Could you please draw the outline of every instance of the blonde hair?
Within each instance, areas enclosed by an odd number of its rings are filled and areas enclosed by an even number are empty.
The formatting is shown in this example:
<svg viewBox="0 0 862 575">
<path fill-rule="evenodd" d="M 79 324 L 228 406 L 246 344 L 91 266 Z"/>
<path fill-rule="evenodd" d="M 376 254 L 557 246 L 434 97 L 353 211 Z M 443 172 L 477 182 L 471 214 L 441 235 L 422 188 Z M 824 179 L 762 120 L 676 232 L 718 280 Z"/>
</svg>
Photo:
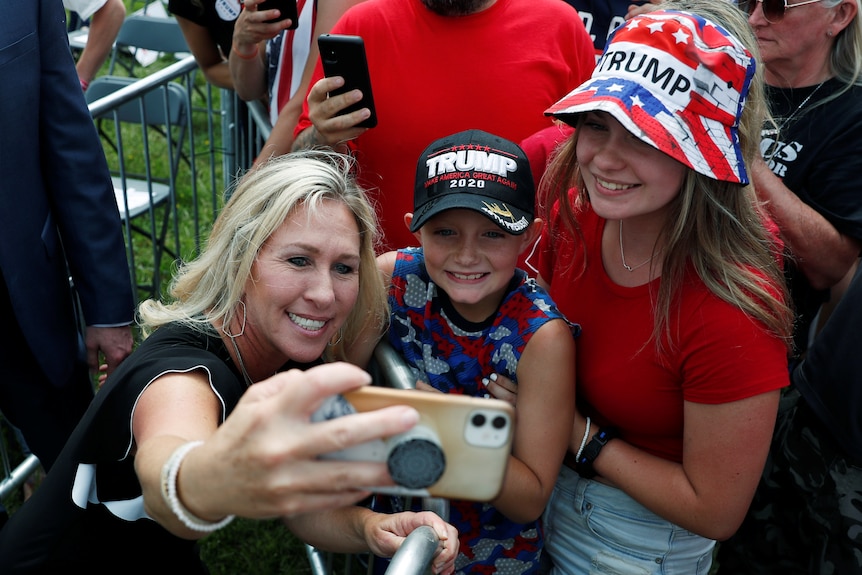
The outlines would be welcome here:
<svg viewBox="0 0 862 575">
<path fill-rule="evenodd" d="M 139 316 L 145 334 L 169 322 L 179 322 L 205 333 L 216 333 L 214 325 L 230 325 L 235 317 L 257 254 L 268 238 L 301 206 L 312 216 L 324 201 L 340 201 L 351 211 L 357 223 L 360 239 L 359 291 L 355 305 L 344 324 L 338 342 L 327 349 L 326 359 L 344 359 L 344 342 L 350 342 L 366 328 L 382 328 L 389 317 L 384 286 L 376 265 L 375 254 L 378 230 L 375 212 L 365 193 L 352 178 L 353 160 L 348 156 L 323 150 L 307 150 L 273 158 L 244 176 L 216 220 L 204 250 L 196 259 L 183 265 L 174 276 L 170 290 L 172 303 L 164 303 L 150 299 L 140 303 Z"/>
<path fill-rule="evenodd" d="M 766 216 L 757 199 L 753 185 L 744 185 L 715 180 L 687 168 L 681 190 L 669 205 L 668 217 L 661 234 L 664 248 L 661 253 L 662 277 L 655 299 L 655 321 L 652 338 L 660 354 L 674 347 L 673 328 L 670 324 L 671 309 L 678 300 L 686 270 L 690 264 L 713 294 L 761 322 L 775 335 L 790 345 L 793 317 L 780 264 L 782 254 L 779 246 L 765 225 Z M 578 129 L 553 158 L 540 187 L 546 221 L 550 221 L 550 211 L 555 203 L 559 205 L 560 217 L 565 231 L 577 237 L 583 237 L 577 223 L 578 214 L 587 208 L 589 201 L 577 161 L 576 150 Z M 705 0 L 668 0 L 660 8 L 691 12 L 720 25 L 743 43 L 759 62 L 756 41 L 743 13 L 732 3 Z M 759 154 L 760 134 L 767 112 L 762 67 L 757 65 L 739 123 L 739 141 L 745 165 L 750 166 Z M 575 189 L 573 201 L 568 190 Z"/>
</svg>

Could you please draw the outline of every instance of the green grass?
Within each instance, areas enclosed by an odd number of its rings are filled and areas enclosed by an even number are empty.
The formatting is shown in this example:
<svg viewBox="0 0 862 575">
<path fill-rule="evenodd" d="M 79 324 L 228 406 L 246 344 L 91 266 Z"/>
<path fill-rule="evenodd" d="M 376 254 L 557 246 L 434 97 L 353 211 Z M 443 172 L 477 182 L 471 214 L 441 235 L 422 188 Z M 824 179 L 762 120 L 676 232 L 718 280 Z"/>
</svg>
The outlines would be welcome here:
<svg viewBox="0 0 862 575">
<path fill-rule="evenodd" d="M 207 537 L 202 543 L 201 552 L 204 560 L 210 568 L 212 575 L 257 574 L 310 575 L 311 571 L 303 544 L 294 537 L 289 532 L 279 520 L 259 521 L 244 519 L 237 519 L 227 527 Z"/>
</svg>

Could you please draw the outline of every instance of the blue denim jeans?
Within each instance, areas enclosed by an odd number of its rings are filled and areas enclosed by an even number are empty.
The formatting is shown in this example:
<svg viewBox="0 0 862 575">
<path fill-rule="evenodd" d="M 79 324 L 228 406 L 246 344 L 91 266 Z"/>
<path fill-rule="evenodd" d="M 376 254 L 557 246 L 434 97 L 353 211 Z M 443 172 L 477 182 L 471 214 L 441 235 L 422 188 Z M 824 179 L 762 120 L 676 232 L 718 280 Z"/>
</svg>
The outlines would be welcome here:
<svg viewBox="0 0 862 575">
<path fill-rule="evenodd" d="M 711 566 L 715 541 L 696 535 L 665 520 L 643 507 L 622 491 L 599 482 L 582 478 L 570 468 L 563 466 L 544 515 L 545 551 L 552 575 L 707 575 Z"/>
</svg>

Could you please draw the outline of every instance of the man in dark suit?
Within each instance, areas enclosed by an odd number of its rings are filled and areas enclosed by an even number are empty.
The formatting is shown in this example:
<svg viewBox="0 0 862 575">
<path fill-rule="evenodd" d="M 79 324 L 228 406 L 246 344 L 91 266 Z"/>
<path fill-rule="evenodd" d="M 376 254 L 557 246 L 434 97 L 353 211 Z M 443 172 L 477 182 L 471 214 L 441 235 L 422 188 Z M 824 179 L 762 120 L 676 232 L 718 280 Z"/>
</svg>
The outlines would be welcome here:
<svg viewBox="0 0 862 575">
<path fill-rule="evenodd" d="M 21 429 L 29 446 L 46 469 L 50 467 L 94 395 L 91 374 L 103 359 L 111 372 L 130 352 L 133 344 L 131 328 L 135 304 L 119 218 L 105 156 L 81 90 L 68 43 L 63 6 L 61 0 L 3 0 L 4 17 L 0 21 L 0 281 L 0 329 L 4 333 L 0 347 L 0 411 L 14 425 Z M 76 296 L 87 329 L 80 334 Z"/>
</svg>

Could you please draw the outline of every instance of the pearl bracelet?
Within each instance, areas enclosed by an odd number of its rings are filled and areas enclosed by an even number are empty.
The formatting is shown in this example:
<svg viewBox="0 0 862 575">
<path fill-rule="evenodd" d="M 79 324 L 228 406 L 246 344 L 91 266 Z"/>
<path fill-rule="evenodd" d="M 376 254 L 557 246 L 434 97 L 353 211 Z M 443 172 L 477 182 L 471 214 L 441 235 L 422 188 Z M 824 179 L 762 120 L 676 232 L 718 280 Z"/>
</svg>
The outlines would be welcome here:
<svg viewBox="0 0 862 575">
<path fill-rule="evenodd" d="M 177 478 L 180 466 L 183 460 L 191 450 L 203 444 L 203 441 L 192 441 L 179 446 L 168 459 L 163 466 L 161 473 L 161 491 L 163 499 L 176 517 L 190 530 L 206 533 L 213 532 L 224 527 L 234 520 L 235 515 L 229 515 L 217 522 L 211 522 L 198 518 L 185 508 L 179 499 L 177 492 Z"/>
<path fill-rule="evenodd" d="M 581 456 L 586 444 L 589 437 L 591 426 L 591 420 L 588 415 L 586 418 L 586 426 L 584 434 L 575 458 L 576 461 L 580 460 Z"/>
</svg>

